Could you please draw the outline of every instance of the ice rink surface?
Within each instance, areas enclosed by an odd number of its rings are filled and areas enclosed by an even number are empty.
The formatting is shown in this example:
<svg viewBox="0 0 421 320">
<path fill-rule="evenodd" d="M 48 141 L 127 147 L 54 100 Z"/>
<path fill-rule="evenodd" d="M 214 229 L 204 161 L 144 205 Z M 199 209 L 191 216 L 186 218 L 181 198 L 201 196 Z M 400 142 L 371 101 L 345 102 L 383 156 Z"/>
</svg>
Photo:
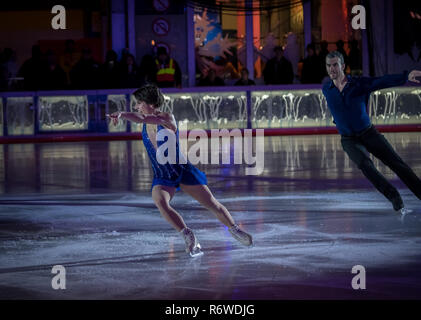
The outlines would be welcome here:
<svg viewBox="0 0 421 320">
<path fill-rule="evenodd" d="M 139 141 L 92 142 L 0 145 L 0 299 L 328 299 L 421 299 L 421 203 L 388 168 L 375 159 L 375 164 L 400 191 L 406 206 L 413 211 L 403 218 L 394 212 L 390 203 L 376 191 L 343 153 L 338 135 L 266 137 L 264 172 L 258 176 L 244 175 L 245 165 L 198 165 L 207 174 L 210 188 L 242 227 L 253 235 L 255 244 L 252 248 L 242 247 L 216 218 L 183 192 L 177 192 L 171 203 L 196 233 L 205 254 L 193 260 L 185 253 L 183 240 L 160 215 L 150 196 L 151 170 L 143 144 Z M 421 176 L 421 133 L 391 133 L 385 135 L 404 160 Z M 51 285 L 53 265 L 63 265 L 66 270 L 66 290 L 54 290 Z M 354 290 L 351 285 L 354 275 L 351 271 L 355 265 L 364 266 L 366 273 L 366 290 Z"/>
</svg>

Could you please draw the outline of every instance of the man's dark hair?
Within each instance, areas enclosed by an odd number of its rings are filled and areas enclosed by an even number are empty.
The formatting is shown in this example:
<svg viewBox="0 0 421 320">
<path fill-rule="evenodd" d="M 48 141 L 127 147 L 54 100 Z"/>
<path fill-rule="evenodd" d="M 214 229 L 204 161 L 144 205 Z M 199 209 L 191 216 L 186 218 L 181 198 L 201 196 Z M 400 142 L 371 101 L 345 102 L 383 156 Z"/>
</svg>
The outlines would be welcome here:
<svg viewBox="0 0 421 320">
<path fill-rule="evenodd" d="M 333 52 L 329 52 L 326 56 L 326 58 L 332 59 L 333 58 L 338 57 L 341 62 L 342 66 L 343 65 L 345 64 L 343 55 L 340 52 L 336 51 L 331 51 Z"/>
<path fill-rule="evenodd" d="M 143 86 L 132 93 L 137 101 L 138 102 L 145 102 L 145 103 L 153 105 L 155 108 L 159 108 L 163 105 L 164 101 L 164 97 L 159 88 L 156 86 L 152 84 L 148 84 L 144 86 Z"/>
</svg>

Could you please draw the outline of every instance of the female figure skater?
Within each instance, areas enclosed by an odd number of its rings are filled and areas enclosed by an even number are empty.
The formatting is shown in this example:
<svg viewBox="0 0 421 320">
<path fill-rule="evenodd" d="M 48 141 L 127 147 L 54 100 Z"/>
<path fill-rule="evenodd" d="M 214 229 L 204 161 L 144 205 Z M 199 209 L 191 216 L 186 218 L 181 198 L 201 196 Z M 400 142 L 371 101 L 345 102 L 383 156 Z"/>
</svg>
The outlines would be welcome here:
<svg viewBox="0 0 421 320">
<path fill-rule="evenodd" d="M 186 244 L 186 252 L 193 257 L 202 255 L 201 247 L 192 230 L 188 228 L 180 215 L 170 204 L 175 192 L 178 187 L 195 199 L 206 208 L 215 214 L 218 219 L 227 227 L 234 238 L 247 247 L 252 245 L 252 237 L 237 225 L 228 211 L 221 203 L 216 200 L 207 186 L 207 179 L 205 174 L 188 162 L 179 163 L 179 134 L 175 119 L 172 114 L 159 111 L 164 102 L 164 98 L 159 88 L 153 85 L 145 85 L 133 93 L 137 102 L 134 108 L 137 112 L 116 112 L 108 116 L 115 126 L 120 118 L 137 123 L 143 123 L 142 138 L 153 168 L 154 174 L 152 185 L 152 197 L 157 207 L 166 220 L 183 236 Z M 176 160 L 175 164 L 168 163 L 162 164 L 157 161 L 157 149 L 165 142 L 157 140 L 157 135 L 160 130 L 170 130 L 175 133 Z"/>
</svg>

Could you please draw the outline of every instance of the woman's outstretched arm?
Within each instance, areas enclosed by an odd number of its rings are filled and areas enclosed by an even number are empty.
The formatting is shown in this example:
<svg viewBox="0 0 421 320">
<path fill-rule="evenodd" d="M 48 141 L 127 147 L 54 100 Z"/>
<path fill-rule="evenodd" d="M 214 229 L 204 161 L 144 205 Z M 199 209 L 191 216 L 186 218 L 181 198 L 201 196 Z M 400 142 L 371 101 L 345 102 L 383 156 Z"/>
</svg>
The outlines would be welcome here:
<svg viewBox="0 0 421 320">
<path fill-rule="evenodd" d="M 120 118 L 126 120 L 138 123 L 158 124 L 163 126 L 175 132 L 177 129 L 176 123 L 173 115 L 168 113 L 163 112 L 159 112 L 155 114 L 146 115 L 136 112 L 126 112 L 118 111 L 111 114 L 107 114 L 108 117 L 112 119 L 115 126 Z"/>
</svg>

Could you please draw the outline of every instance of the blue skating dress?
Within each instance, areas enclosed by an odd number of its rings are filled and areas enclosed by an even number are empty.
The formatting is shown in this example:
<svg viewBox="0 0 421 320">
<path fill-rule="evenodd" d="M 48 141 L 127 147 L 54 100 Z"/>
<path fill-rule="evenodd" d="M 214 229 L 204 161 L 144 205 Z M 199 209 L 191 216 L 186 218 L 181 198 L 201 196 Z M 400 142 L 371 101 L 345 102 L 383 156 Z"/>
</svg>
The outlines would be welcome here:
<svg viewBox="0 0 421 320">
<path fill-rule="evenodd" d="M 207 179 L 205 173 L 204 173 L 192 165 L 188 160 L 186 164 L 182 163 L 179 163 L 179 129 L 176 130 L 176 163 L 174 164 L 169 163 L 161 164 L 157 161 L 155 148 L 148 135 L 146 127 L 146 124 L 143 124 L 142 135 L 142 139 L 152 165 L 154 176 L 151 189 L 156 185 L 161 185 L 175 187 L 179 190 L 179 184 L 192 185 L 207 185 Z M 158 148 L 168 140 L 167 136 L 164 141 L 156 141 Z M 157 125 L 157 137 L 160 130 L 165 130 L 166 128 L 160 125 Z"/>
</svg>

